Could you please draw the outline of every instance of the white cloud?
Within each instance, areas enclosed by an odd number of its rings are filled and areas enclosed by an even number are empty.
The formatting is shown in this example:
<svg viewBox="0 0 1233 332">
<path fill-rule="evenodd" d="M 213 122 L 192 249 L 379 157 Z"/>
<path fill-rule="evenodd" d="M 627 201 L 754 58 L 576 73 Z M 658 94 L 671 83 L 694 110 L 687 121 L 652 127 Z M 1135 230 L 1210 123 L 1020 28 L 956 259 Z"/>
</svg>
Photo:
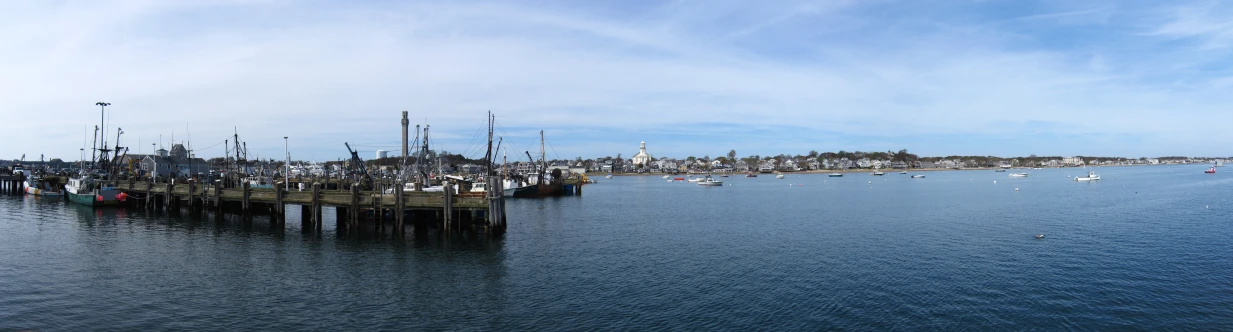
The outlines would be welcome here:
<svg viewBox="0 0 1233 332">
<path fill-rule="evenodd" d="M 1199 74 L 1173 78 L 1181 87 L 1152 80 L 1170 72 L 1155 63 L 1199 66 L 1205 59 L 1180 58 L 1172 53 L 1129 55 L 1106 50 L 1025 47 L 1020 33 L 990 31 L 989 26 L 906 18 L 902 24 L 877 25 L 884 18 L 860 17 L 862 4 L 838 3 L 818 7 L 787 3 L 781 8 L 745 11 L 744 5 L 676 4 L 649 10 L 622 8 L 619 14 L 585 8 L 548 8 L 538 5 L 459 3 L 337 5 L 331 8 L 305 7 L 295 2 L 133 2 L 98 4 L 5 4 L 1 9 L 29 14 L 0 25 L 1 61 L 16 65 L 0 78 L 0 95 L 9 102 L 3 114 L 14 123 L 53 135 L 18 146 L 0 147 L 0 156 L 42 152 L 73 158 L 80 144 L 80 126 L 96 124 L 95 100 L 114 102 L 112 123 L 126 128 L 126 142 L 139 137 L 145 142 L 190 128 L 199 147 L 229 138 L 234 127 L 262 155 L 281 156 L 281 136 L 292 136 L 292 148 L 319 160 L 343 155 L 342 141 L 397 145 L 399 111 L 409 110 L 414 123 L 428 119 L 447 150 L 462 151 L 487 110 L 493 110 L 509 128 L 579 128 L 625 134 L 643 132 L 707 132 L 707 123 L 766 128 L 806 128 L 837 135 L 878 136 L 880 144 L 912 144 L 918 135 L 1007 135 L 1065 130 L 1062 134 L 1176 136 L 1193 131 L 1219 132 L 1233 113 L 1217 78 Z M 1207 16 L 1180 15 L 1153 33 L 1161 37 L 1207 36 L 1209 45 L 1223 41 L 1220 23 Z M 784 151 L 756 151 L 760 144 L 744 145 L 744 153 L 776 154 L 808 152 L 819 139 L 804 137 L 797 142 L 775 140 Z M 591 156 L 616 153 L 588 151 L 588 146 L 627 147 L 632 142 L 563 142 L 561 154 Z M 679 134 L 683 141 L 655 143 L 683 147 L 669 153 L 718 154 L 728 151 L 685 151 L 707 145 Z M 1098 13 L 1082 10 L 1036 17 L 1037 23 Z M 525 133 L 509 137 L 523 146 L 537 145 L 536 138 Z M 1042 154 L 1068 154 L 1072 147 L 1042 145 Z M 964 150 L 964 140 L 952 140 L 934 150 Z M 26 134 L 7 130 L 0 139 L 18 140 Z M 842 30 L 826 30 L 837 20 L 850 24 Z M 1222 152 L 1215 146 L 1195 153 Z"/>
</svg>

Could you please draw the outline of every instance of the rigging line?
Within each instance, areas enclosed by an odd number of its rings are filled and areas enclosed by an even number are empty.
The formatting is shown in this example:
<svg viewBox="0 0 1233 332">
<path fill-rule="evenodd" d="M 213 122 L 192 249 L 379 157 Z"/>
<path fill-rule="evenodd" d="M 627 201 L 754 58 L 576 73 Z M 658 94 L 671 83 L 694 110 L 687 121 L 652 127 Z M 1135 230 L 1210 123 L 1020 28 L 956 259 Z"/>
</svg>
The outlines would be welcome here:
<svg viewBox="0 0 1233 332">
<path fill-rule="evenodd" d="M 504 137 L 511 137 L 502 125 L 500 121 L 494 119 L 494 126 L 500 130 Z M 519 151 L 524 151 L 515 143 L 511 139 L 511 142 L 506 144 L 511 146 L 507 148 L 507 151 L 515 151 L 516 154 L 518 150 Z"/>
<path fill-rule="evenodd" d="M 474 159 L 468 157 L 483 150 L 483 147 L 477 146 L 476 145 L 477 140 L 483 139 L 480 135 L 482 129 L 487 129 L 487 117 L 481 125 L 483 125 L 483 128 L 478 128 L 473 135 L 468 147 L 462 155 L 463 156 L 469 159 Z"/>
</svg>

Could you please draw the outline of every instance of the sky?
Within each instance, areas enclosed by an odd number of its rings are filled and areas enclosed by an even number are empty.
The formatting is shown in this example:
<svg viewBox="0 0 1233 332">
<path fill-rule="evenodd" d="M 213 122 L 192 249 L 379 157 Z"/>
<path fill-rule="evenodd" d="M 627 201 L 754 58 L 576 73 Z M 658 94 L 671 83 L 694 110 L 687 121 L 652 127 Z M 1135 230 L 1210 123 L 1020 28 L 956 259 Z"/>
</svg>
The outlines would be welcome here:
<svg viewBox="0 0 1233 332">
<path fill-rule="evenodd" d="M 643 140 L 654 157 L 692 156 L 805 154 L 810 151 L 884 151 L 904 149 L 922 156 L 972 155 L 1017 156 L 1230 156 L 1233 130 L 1233 4 L 1217 1 L 1033 1 L 1011 0 L 929 1 L 415 1 L 147 0 L 95 1 L 0 1 L 0 124 L 0 159 L 52 157 L 77 161 L 100 121 L 99 101 L 107 102 L 106 141 L 113 146 L 118 127 L 124 129 L 119 143 L 133 153 L 149 153 L 157 144 L 190 143 L 197 157 L 219 157 L 234 134 L 247 144 L 250 158 L 266 158 L 326 161 L 349 157 L 344 141 L 370 159 L 376 150 L 401 150 L 401 111 L 409 112 L 412 125 L 430 125 L 431 149 L 483 157 L 487 111 L 496 115 L 496 135 L 512 161 L 538 153 L 542 129 L 548 158 L 632 156 Z"/>
</svg>

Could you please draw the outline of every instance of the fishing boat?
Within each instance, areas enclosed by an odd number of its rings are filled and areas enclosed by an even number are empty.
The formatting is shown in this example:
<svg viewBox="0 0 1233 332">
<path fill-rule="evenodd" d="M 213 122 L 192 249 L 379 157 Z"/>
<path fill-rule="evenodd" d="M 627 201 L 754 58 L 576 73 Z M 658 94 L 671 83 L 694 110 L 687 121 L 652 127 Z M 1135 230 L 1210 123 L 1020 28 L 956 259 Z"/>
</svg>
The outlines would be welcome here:
<svg viewBox="0 0 1233 332">
<path fill-rule="evenodd" d="M 876 176 L 884 176 L 885 174 L 885 173 L 880 171 L 876 171 L 872 173 L 871 174 L 871 175 Z"/>
<path fill-rule="evenodd" d="M 71 178 L 65 186 L 65 191 L 70 201 L 80 204 L 91 206 L 97 206 L 118 205 L 124 201 L 126 197 L 116 188 L 104 185 L 102 181 L 88 176 L 80 176 Z"/>
<path fill-rule="evenodd" d="M 98 156 L 92 156 L 93 161 L 89 169 L 83 165 L 76 175 L 71 176 L 64 187 L 64 192 L 71 202 L 91 206 L 99 206 L 118 205 L 126 200 L 126 195 L 106 182 L 109 177 L 108 171 L 112 160 L 108 157 L 110 152 L 120 150 L 121 147 L 117 144 L 114 150 L 107 147 L 105 139 L 105 108 L 109 103 L 100 102 L 95 104 L 102 106 L 103 110 L 100 115 L 100 125 L 95 127 L 96 137 L 92 150 L 98 152 Z M 121 129 L 117 131 L 117 142 L 122 133 Z M 97 135 L 101 129 L 104 135 Z"/>
<path fill-rule="evenodd" d="M 1008 174 L 1008 177 L 1028 177 L 1028 175 L 1030 174 L 1021 172 L 1019 173 L 1014 173 Z"/>
<path fill-rule="evenodd" d="M 899 174 L 908 174 L 908 172 L 906 171 L 903 171 L 899 172 Z"/>
<path fill-rule="evenodd" d="M 665 175 L 661 178 L 665 179 L 669 179 L 670 177 L 669 175 Z"/>
<path fill-rule="evenodd" d="M 911 175 L 911 178 L 925 178 L 925 175 L 921 174 L 917 174 L 915 175 Z"/>
<path fill-rule="evenodd" d="M 513 197 L 522 198 L 533 198 L 559 196 L 564 193 L 564 178 L 559 169 L 555 169 L 549 174 L 543 174 L 547 168 L 546 161 L 546 153 L 544 149 L 544 140 L 543 131 L 541 131 L 541 165 L 539 174 L 535 178 L 535 184 L 529 184 L 515 190 Z M 532 156 L 527 152 L 528 159 Z"/>
<path fill-rule="evenodd" d="M 704 177 L 700 178 L 699 177 L 700 181 L 696 181 L 698 185 L 703 186 L 723 186 L 723 182 L 720 180 L 712 178 L 709 174 Z"/>
<path fill-rule="evenodd" d="M 1203 173 L 1212 174 L 1216 173 L 1216 169 L 1214 165 L 1213 167 L 1211 167 L 1207 170 Z"/>
<path fill-rule="evenodd" d="M 1005 172 L 1008 170 L 1004 169 L 995 169 L 995 172 Z"/>
<path fill-rule="evenodd" d="M 841 173 L 832 173 L 828 174 L 828 177 L 841 177 L 844 175 Z"/>
<path fill-rule="evenodd" d="M 778 179 L 784 179 L 785 177 L 785 175 L 783 174 L 777 174 L 776 177 Z"/>
<path fill-rule="evenodd" d="M 60 182 L 60 178 L 56 177 L 46 177 L 31 174 L 33 175 L 28 176 L 23 185 L 24 189 L 27 194 L 38 196 L 51 196 L 56 197 L 64 195 L 63 187 L 65 186 Z"/>
<path fill-rule="evenodd" d="M 1075 176 L 1074 181 L 1091 181 L 1100 180 L 1100 176 L 1097 175 L 1093 172 L 1088 172 L 1088 175 L 1085 177 L 1076 177 Z"/>
<path fill-rule="evenodd" d="M 273 189 L 273 182 L 272 177 L 266 176 L 250 176 L 242 178 L 242 183 L 248 183 L 250 188 L 269 189 Z"/>
<path fill-rule="evenodd" d="M 757 177 L 758 175 L 754 173 L 747 173 L 745 176 L 745 177 L 750 178 Z"/>
</svg>

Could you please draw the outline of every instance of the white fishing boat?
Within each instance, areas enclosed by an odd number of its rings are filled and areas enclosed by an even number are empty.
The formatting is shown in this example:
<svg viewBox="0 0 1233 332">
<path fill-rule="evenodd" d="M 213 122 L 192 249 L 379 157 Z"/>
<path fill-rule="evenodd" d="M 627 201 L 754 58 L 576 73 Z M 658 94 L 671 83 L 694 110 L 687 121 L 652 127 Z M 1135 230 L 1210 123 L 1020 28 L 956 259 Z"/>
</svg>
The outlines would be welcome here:
<svg viewBox="0 0 1233 332">
<path fill-rule="evenodd" d="M 49 196 L 56 197 L 63 196 L 64 192 L 63 191 L 64 185 L 59 182 L 59 178 L 54 177 L 46 178 L 36 174 L 29 174 L 23 185 L 24 191 L 28 194 L 38 196 Z"/>
<path fill-rule="evenodd" d="M 661 178 L 665 179 L 669 179 L 669 175 L 665 175 Z"/>
<path fill-rule="evenodd" d="M 695 178 L 691 178 L 686 181 L 690 182 L 700 182 L 704 180 L 704 178 L 702 177 L 699 177 Z"/>
<path fill-rule="evenodd" d="M 776 178 L 779 179 L 784 179 L 785 177 L 785 175 L 783 174 L 780 174 L 776 175 Z"/>
<path fill-rule="evenodd" d="M 911 178 L 925 178 L 925 175 L 921 174 L 917 174 L 915 175 L 911 175 Z"/>
<path fill-rule="evenodd" d="M 871 174 L 871 175 L 876 176 L 881 176 L 885 175 L 885 173 L 881 171 L 876 171 L 872 173 Z"/>
<path fill-rule="evenodd" d="M 1095 172 L 1088 172 L 1088 175 L 1085 177 L 1075 177 L 1074 180 L 1077 181 L 1089 181 L 1100 180 L 1100 176 L 1095 174 Z"/>
<path fill-rule="evenodd" d="M 1014 173 L 1008 174 L 1008 177 L 1028 177 L 1029 173 L 1025 173 L 1021 172 L 1019 173 Z"/>
<path fill-rule="evenodd" d="M 828 177 L 841 177 L 844 175 L 841 173 L 832 173 L 828 174 Z"/>
</svg>

